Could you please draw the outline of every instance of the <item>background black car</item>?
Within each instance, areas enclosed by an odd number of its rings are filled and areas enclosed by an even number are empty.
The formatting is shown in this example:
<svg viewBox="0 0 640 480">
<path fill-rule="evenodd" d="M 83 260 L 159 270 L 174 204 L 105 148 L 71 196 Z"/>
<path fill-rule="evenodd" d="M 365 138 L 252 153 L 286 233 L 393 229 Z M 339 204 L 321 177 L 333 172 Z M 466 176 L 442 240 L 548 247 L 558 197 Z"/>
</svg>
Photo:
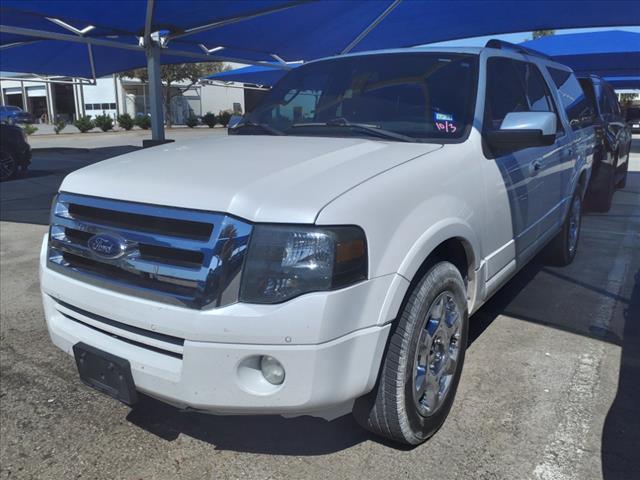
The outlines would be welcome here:
<svg viewBox="0 0 640 480">
<path fill-rule="evenodd" d="M 632 133 L 640 133 L 640 107 L 636 106 L 631 106 L 626 109 L 625 113 L 625 117 L 627 121 L 631 126 Z"/>
<path fill-rule="evenodd" d="M 595 115 L 594 124 L 596 135 L 596 141 L 592 174 L 586 197 L 587 206 L 593 210 L 605 212 L 609 210 L 616 187 L 621 188 L 625 186 L 629 161 L 629 156 L 631 144 L 631 129 L 623 115 L 616 95 L 611 85 L 598 76 L 592 76 L 578 78 L 583 89 L 592 103 Z"/>
<path fill-rule="evenodd" d="M 19 169 L 26 170 L 31 161 L 31 149 L 26 139 L 26 136 L 22 128 L 11 125 L 0 124 L 0 180 L 3 181 L 14 177 Z"/>
</svg>

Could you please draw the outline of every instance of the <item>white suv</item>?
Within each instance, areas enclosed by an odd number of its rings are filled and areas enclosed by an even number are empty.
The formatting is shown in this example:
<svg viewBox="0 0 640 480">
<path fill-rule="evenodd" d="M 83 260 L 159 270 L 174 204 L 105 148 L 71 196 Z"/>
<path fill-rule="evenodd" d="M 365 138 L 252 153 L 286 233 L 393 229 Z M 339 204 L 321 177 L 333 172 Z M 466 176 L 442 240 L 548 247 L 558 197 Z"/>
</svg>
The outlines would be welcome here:
<svg viewBox="0 0 640 480">
<path fill-rule="evenodd" d="M 332 418 L 352 410 L 362 426 L 401 443 L 419 444 L 439 429 L 451 407 L 463 364 L 470 315 L 544 246 L 555 263 L 569 264 L 577 251 L 582 197 L 590 175 L 594 137 L 588 103 L 569 68 L 505 43 L 493 42 L 486 49 L 407 49 L 341 56 L 308 63 L 287 74 L 256 109 L 225 136 L 165 145 L 124 155 L 74 172 L 65 179 L 52 210 L 50 230 L 41 251 L 41 282 L 47 323 L 53 343 L 75 357 L 82 381 L 131 405 L 140 391 L 178 407 L 213 413 L 311 415 Z"/>
</svg>

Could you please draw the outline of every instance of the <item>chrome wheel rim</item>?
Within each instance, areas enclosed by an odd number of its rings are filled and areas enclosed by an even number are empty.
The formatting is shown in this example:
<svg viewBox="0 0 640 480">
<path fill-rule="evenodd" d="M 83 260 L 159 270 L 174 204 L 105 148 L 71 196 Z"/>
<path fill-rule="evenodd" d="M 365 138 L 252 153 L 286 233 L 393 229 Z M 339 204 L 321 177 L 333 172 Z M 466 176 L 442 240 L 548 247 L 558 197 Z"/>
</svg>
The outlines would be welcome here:
<svg viewBox="0 0 640 480">
<path fill-rule="evenodd" d="M 423 416 L 430 416 L 437 412 L 446 398 L 454 378 L 460 349 L 461 321 L 461 314 L 452 292 L 444 291 L 431 304 L 427 313 L 425 321 L 421 329 L 415 356 L 414 365 L 413 388 L 414 399 L 419 412 Z"/>
<path fill-rule="evenodd" d="M 581 213 L 581 205 L 579 197 L 575 196 L 572 202 L 571 209 L 569 217 L 569 225 L 568 246 L 569 254 L 573 256 L 577 248 L 578 236 L 580 227 Z"/>
<path fill-rule="evenodd" d="M 9 178 L 14 172 L 16 167 L 15 160 L 9 155 L 3 154 L 0 158 L 0 178 L 3 180 Z"/>
</svg>

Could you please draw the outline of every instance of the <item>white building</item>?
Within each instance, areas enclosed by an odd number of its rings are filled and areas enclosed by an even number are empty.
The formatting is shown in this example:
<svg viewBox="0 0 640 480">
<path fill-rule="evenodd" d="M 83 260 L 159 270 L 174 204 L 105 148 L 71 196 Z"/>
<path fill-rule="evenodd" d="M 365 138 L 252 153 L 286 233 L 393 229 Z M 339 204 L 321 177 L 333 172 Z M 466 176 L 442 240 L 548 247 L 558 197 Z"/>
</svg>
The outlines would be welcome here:
<svg viewBox="0 0 640 480">
<path fill-rule="evenodd" d="M 0 77 L 0 104 L 5 105 L 15 105 L 33 114 L 37 123 L 51 123 L 51 119 L 62 118 L 69 123 L 83 115 L 95 116 L 105 113 L 115 118 L 122 113 L 128 113 L 132 116 L 149 114 L 148 85 L 137 79 L 120 78 L 116 75 L 96 79 L 95 85 L 68 77 L 44 77 L 27 74 L 13 74 Z M 224 110 L 231 110 L 237 113 L 245 111 L 244 91 L 241 84 L 208 84 L 195 85 L 185 92 L 180 91 L 189 84 L 180 85 L 182 88 L 172 87 L 171 124 L 184 124 L 189 115 L 201 116 L 208 112 L 217 114 Z"/>
</svg>

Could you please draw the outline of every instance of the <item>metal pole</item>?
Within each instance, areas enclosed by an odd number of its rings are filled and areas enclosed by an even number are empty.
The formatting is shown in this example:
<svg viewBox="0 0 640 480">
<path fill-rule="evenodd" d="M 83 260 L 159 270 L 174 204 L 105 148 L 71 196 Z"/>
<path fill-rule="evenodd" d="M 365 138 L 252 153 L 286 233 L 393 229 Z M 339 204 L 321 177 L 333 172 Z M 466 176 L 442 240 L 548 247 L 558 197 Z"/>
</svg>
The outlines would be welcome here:
<svg viewBox="0 0 640 480">
<path fill-rule="evenodd" d="M 24 111 L 28 111 L 28 104 L 27 95 L 27 91 L 24 85 L 24 81 L 20 81 L 21 87 L 22 97 L 23 109 Z"/>
<path fill-rule="evenodd" d="M 72 85 L 74 100 L 74 114 L 72 119 L 72 123 L 75 120 L 79 119 L 81 115 L 81 110 L 80 101 L 79 90 L 78 86 L 74 83 Z"/>
<path fill-rule="evenodd" d="M 55 92 L 50 83 L 46 83 L 45 86 L 46 99 L 48 110 L 49 123 L 52 124 L 55 122 L 56 114 L 55 96 Z"/>
<path fill-rule="evenodd" d="M 116 109 L 116 117 L 121 114 L 120 109 L 120 104 L 119 83 L 116 74 L 113 74 L 114 86 Z"/>
<path fill-rule="evenodd" d="M 80 99 L 81 109 L 81 114 L 83 117 L 86 116 L 85 98 L 84 95 L 84 86 L 81 82 L 81 84 L 79 84 L 80 95 L 81 101 Z"/>
<path fill-rule="evenodd" d="M 150 102 L 152 136 L 152 140 L 157 141 L 165 141 L 163 110 L 161 73 L 160 52 L 160 47 L 152 44 L 147 47 L 146 52 Z"/>
</svg>

